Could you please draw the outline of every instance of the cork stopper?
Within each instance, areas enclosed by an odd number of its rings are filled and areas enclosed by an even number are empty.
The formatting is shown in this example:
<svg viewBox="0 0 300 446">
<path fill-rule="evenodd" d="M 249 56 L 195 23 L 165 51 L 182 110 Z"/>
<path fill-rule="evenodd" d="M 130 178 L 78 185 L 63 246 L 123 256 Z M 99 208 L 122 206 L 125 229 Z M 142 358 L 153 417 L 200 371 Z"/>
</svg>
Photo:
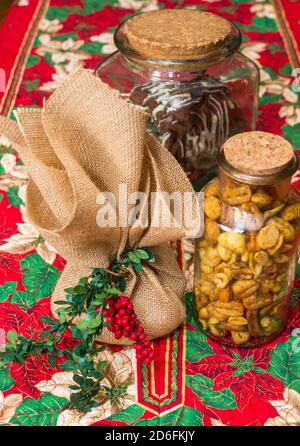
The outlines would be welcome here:
<svg viewBox="0 0 300 446">
<path fill-rule="evenodd" d="M 212 13 L 196 10 L 174 9 L 165 9 L 149 12 L 135 16 L 127 21 L 125 25 L 125 32 L 128 42 L 138 52 L 147 58 L 186 60 L 201 57 L 222 46 L 230 35 L 232 30 L 232 26 L 230 22 L 223 18 Z"/>
<path fill-rule="evenodd" d="M 287 140 L 280 136 L 269 133 L 256 131 L 238 134 L 228 139 L 223 146 L 224 155 L 227 162 L 236 169 L 243 173 L 258 176 L 269 175 L 278 172 L 291 162 L 294 156 L 293 146 Z"/>
</svg>

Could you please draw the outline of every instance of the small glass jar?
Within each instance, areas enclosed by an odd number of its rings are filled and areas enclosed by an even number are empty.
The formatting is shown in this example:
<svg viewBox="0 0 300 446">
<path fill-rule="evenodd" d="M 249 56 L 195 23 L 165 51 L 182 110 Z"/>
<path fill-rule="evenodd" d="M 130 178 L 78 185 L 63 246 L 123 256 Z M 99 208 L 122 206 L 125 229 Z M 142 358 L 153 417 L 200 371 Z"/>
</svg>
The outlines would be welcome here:
<svg viewBox="0 0 300 446">
<path fill-rule="evenodd" d="M 228 137 L 240 132 L 254 130 L 256 124 L 258 97 L 259 73 L 257 66 L 249 59 L 238 51 L 241 41 L 241 34 L 235 25 L 220 17 L 210 13 L 193 10 L 162 10 L 141 15 L 163 14 L 172 11 L 179 14 L 173 17 L 172 26 L 176 29 L 177 22 L 183 14 L 207 14 L 223 21 L 229 28 L 228 36 L 220 43 L 210 45 L 209 50 L 184 58 L 168 57 L 168 52 L 159 58 L 150 57 L 147 53 L 147 48 L 142 52 L 131 44 L 127 38 L 125 21 L 117 30 L 114 39 L 118 50 L 99 64 L 95 72 L 97 76 L 132 102 L 143 107 L 150 114 L 149 125 L 149 132 L 159 139 L 177 159 L 193 184 L 203 185 L 212 171 L 216 171 L 216 153 Z M 208 35 L 215 30 L 209 26 L 201 32 Z M 168 33 L 168 43 L 172 45 L 172 33 Z M 153 27 L 153 37 L 157 30 Z"/>
<path fill-rule="evenodd" d="M 204 187 L 204 236 L 196 241 L 195 268 L 194 303 L 195 312 L 201 328 L 211 337 L 230 346 L 253 347 L 266 343 L 278 336 L 287 324 L 290 295 L 292 291 L 299 252 L 300 204 L 299 195 L 291 184 L 291 178 L 297 169 L 298 162 L 295 154 L 280 167 L 256 174 L 242 172 L 227 161 L 223 147 L 218 156 L 219 176 Z M 239 142 L 233 137 L 228 141 L 239 150 Z M 265 147 L 258 142 L 258 151 L 263 151 Z M 259 136 L 268 135 L 261 132 L 250 132 Z"/>
</svg>

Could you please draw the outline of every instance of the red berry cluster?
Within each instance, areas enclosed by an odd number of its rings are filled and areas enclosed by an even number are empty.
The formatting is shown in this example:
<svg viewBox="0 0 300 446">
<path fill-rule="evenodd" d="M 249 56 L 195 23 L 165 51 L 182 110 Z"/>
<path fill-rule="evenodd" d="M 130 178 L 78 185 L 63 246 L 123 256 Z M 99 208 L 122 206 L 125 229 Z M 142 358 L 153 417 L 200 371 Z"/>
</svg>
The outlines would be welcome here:
<svg viewBox="0 0 300 446">
<path fill-rule="evenodd" d="M 112 332 L 117 340 L 123 337 L 125 337 L 135 342 L 133 345 L 136 351 L 137 358 L 143 360 L 146 364 L 150 364 L 154 356 L 154 352 L 150 346 L 150 342 L 146 339 L 146 335 L 143 328 L 138 321 L 132 304 L 128 296 L 119 296 L 115 298 L 110 297 L 107 301 L 108 308 L 103 309 L 103 313 L 107 321 L 110 325 L 108 329 Z"/>
</svg>

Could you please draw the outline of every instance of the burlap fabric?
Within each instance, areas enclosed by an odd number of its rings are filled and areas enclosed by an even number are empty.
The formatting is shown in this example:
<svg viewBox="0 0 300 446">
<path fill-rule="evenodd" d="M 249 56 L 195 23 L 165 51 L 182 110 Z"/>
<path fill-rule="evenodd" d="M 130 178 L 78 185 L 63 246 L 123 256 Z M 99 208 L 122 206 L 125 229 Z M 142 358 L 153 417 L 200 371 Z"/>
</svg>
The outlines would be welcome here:
<svg viewBox="0 0 300 446">
<path fill-rule="evenodd" d="M 94 267 L 108 267 L 115 256 L 119 256 L 125 248 L 148 247 L 153 250 L 156 260 L 154 264 L 145 264 L 143 271 L 136 274 L 133 270 L 128 277 L 126 293 L 131 297 L 138 318 L 150 339 L 168 334 L 184 321 L 185 315 L 184 303 L 182 299 L 185 287 L 185 281 L 167 241 L 182 238 L 188 228 L 183 226 L 162 228 L 118 227 L 100 228 L 95 221 L 99 207 L 99 193 L 105 191 L 112 192 L 117 199 L 117 216 L 120 212 L 118 201 L 120 184 L 126 184 L 128 193 L 142 191 L 149 195 L 152 191 L 181 192 L 193 192 L 192 187 L 183 171 L 171 154 L 146 132 L 147 114 L 140 108 L 132 105 L 87 70 L 79 69 L 70 76 L 45 103 L 43 109 L 21 108 L 16 114 L 18 124 L 4 118 L 0 118 L 0 131 L 7 136 L 18 149 L 20 155 L 28 169 L 30 179 L 27 190 L 26 209 L 28 218 L 46 240 L 67 260 L 67 264 L 59 280 L 51 301 L 53 312 L 56 308 L 55 301 L 65 298 L 64 289 L 76 285 L 80 278 L 88 276 Z M 127 344 L 126 340 L 115 341 L 110 332 L 104 331 L 100 341 Z M 195 205 L 194 219 L 198 219 Z"/>
</svg>

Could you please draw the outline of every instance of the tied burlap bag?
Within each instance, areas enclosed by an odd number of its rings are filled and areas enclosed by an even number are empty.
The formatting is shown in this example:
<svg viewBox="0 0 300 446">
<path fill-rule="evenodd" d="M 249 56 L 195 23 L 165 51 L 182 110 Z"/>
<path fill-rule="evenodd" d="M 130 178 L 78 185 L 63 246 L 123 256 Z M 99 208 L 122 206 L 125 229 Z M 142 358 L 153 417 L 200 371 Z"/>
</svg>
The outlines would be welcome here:
<svg viewBox="0 0 300 446">
<path fill-rule="evenodd" d="M 43 236 L 68 262 L 59 280 L 51 301 L 54 313 L 56 308 L 55 301 L 65 299 L 65 289 L 76 285 L 80 278 L 89 276 L 94 267 L 108 268 L 113 258 L 120 255 L 124 250 L 139 247 L 148 247 L 153 251 L 156 261 L 145 265 L 141 273 L 135 273 L 132 269 L 126 280 L 127 285 L 126 292 L 131 298 L 138 318 L 150 339 L 168 334 L 184 321 L 185 315 L 183 300 L 185 281 L 167 241 L 182 238 L 189 229 L 181 225 L 169 227 L 130 227 L 127 223 L 124 227 L 99 227 L 96 221 L 100 192 L 112 192 L 116 198 L 117 217 L 121 212 L 118 202 L 120 184 L 126 185 L 128 194 L 141 191 L 149 195 L 154 191 L 193 193 L 192 187 L 180 166 L 170 153 L 146 132 L 147 114 L 140 108 L 132 105 L 91 73 L 80 68 L 70 76 L 45 103 L 43 109 L 19 109 L 16 114 L 17 123 L 0 118 L 0 131 L 8 137 L 17 148 L 28 170 L 30 178 L 27 191 L 26 206 L 27 217 Z M 99 340 L 111 343 L 128 343 L 123 339 L 115 341 L 111 333 L 106 329 Z M 193 195 L 193 226 L 199 226 L 195 194 Z M 149 226 L 152 217 L 149 212 Z M 175 222 L 175 212 L 171 215 Z"/>
</svg>

